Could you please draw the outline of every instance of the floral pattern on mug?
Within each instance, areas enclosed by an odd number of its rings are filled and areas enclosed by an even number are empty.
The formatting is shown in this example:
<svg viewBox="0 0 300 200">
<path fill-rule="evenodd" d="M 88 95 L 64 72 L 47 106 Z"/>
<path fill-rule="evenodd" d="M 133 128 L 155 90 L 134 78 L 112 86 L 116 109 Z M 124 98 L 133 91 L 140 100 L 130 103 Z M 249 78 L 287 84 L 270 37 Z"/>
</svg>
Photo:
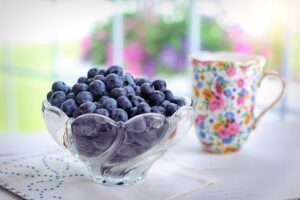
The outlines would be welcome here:
<svg viewBox="0 0 300 200">
<path fill-rule="evenodd" d="M 196 108 L 196 115 L 195 120 L 197 133 L 205 149 L 212 152 L 221 153 L 226 153 L 238 150 L 248 137 L 255 119 L 254 120 L 255 95 L 257 86 L 262 74 L 262 66 L 255 62 L 246 66 L 232 62 L 213 62 L 207 61 L 203 62 L 193 59 L 192 62 L 194 78 L 193 83 L 193 91 Z"/>
</svg>

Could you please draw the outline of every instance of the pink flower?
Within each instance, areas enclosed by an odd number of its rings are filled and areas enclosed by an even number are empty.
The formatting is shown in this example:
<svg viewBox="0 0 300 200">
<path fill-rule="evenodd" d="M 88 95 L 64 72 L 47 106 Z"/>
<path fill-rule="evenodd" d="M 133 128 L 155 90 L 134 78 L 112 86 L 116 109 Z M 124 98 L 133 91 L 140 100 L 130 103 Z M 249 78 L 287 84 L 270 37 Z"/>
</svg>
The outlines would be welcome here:
<svg viewBox="0 0 300 200">
<path fill-rule="evenodd" d="M 271 48 L 269 47 L 271 46 L 266 46 L 261 50 L 261 54 L 265 57 L 267 57 L 271 56 L 272 52 Z"/>
<path fill-rule="evenodd" d="M 205 115 L 197 115 L 195 119 L 196 123 L 200 122 L 204 122 L 205 118 L 206 118 Z"/>
<path fill-rule="evenodd" d="M 239 133 L 240 129 L 239 124 L 235 123 L 237 122 L 232 122 L 234 123 L 231 123 L 228 125 L 220 129 L 217 133 L 218 136 L 222 138 L 227 138 L 231 136 L 237 135 Z"/>
<path fill-rule="evenodd" d="M 221 138 L 227 138 L 231 136 L 230 131 L 228 130 L 229 129 L 224 127 L 220 129 L 217 133 L 217 135 Z"/>
<path fill-rule="evenodd" d="M 240 88 L 244 87 L 244 80 L 242 79 L 238 79 L 237 84 L 238 87 Z"/>
<path fill-rule="evenodd" d="M 86 37 L 82 40 L 81 45 L 82 49 L 87 50 L 91 48 L 92 42 L 90 37 Z"/>
<path fill-rule="evenodd" d="M 239 133 L 240 129 L 239 124 L 238 124 L 235 122 L 234 122 L 230 124 L 229 125 L 227 129 L 230 133 L 232 135 L 237 135 Z"/>
<path fill-rule="evenodd" d="M 127 45 L 124 49 L 123 53 L 124 57 L 124 62 L 126 67 L 126 71 L 128 71 L 133 74 L 141 74 L 142 72 L 141 64 L 144 59 L 146 56 L 146 54 L 144 50 L 140 45 L 140 44 L 133 42 L 132 42 L 128 44 Z M 113 53 L 112 44 L 108 44 L 106 47 L 106 65 L 112 65 L 113 63 Z"/>
<path fill-rule="evenodd" d="M 211 101 L 209 103 L 209 110 L 213 112 L 219 110 L 223 109 L 223 108 L 225 104 L 224 98 L 223 100 L 221 97 L 217 97 L 215 98 Z"/>
<path fill-rule="evenodd" d="M 230 77 L 234 76 L 236 73 L 236 68 L 232 66 L 230 67 L 226 70 L 226 75 Z"/>
<path fill-rule="evenodd" d="M 223 89 L 221 85 L 218 83 L 216 83 L 215 86 L 215 88 L 218 94 L 222 94 L 223 93 Z"/>
<path fill-rule="evenodd" d="M 200 62 L 200 61 L 196 59 L 192 59 L 192 64 L 195 68 Z"/>
<path fill-rule="evenodd" d="M 237 104 L 240 105 L 244 104 L 245 99 L 244 96 L 239 96 L 237 100 Z"/>
<path fill-rule="evenodd" d="M 200 61 L 203 66 L 205 67 L 211 64 L 211 61 Z"/>
<path fill-rule="evenodd" d="M 146 53 L 143 48 L 140 44 L 135 42 L 132 42 L 128 44 L 127 45 L 124 49 L 124 60 L 126 64 L 126 70 L 134 74 L 141 74 L 142 71 L 141 64 L 145 58 L 146 57 Z"/>
<path fill-rule="evenodd" d="M 250 110 L 251 113 L 254 113 L 254 106 L 256 105 L 252 104 Z"/>
<path fill-rule="evenodd" d="M 108 39 L 108 33 L 105 31 L 102 30 L 98 32 L 96 36 L 96 39 L 102 41 L 103 42 Z"/>
<path fill-rule="evenodd" d="M 128 30 L 133 29 L 136 25 L 135 21 L 128 19 L 124 21 L 126 22 L 123 24 L 125 24 L 125 28 Z"/>
<path fill-rule="evenodd" d="M 246 74 L 248 73 L 249 67 L 248 65 L 244 65 L 246 66 L 241 66 L 240 68 L 243 73 Z"/>
<path fill-rule="evenodd" d="M 113 55 L 112 44 L 109 43 L 106 47 L 106 65 L 110 66 L 111 64 L 112 66 L 113 61 L 113 57 L 112 53 Z"/>
<path fill-rule="evenodd" d="M 237 52 L 246 53 L 252 53 L 253 51 L 252 43 L 251 42 L 248 38 L 248 35 L 240 28 L 236 26 L 231 28 L 228 31 L 229 38 L 231 39 L 232 43 L 232 50 Z"/>
</svg>

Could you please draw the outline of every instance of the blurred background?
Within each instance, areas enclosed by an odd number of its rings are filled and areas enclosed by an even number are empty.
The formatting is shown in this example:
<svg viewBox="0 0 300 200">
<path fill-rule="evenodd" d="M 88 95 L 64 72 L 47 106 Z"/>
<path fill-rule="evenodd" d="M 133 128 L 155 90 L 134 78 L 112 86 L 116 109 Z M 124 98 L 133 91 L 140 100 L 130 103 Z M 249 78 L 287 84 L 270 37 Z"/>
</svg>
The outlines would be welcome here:
<svg viewBox="0 0 300 200">
<path fill-rule="evenodd" d="M 238 52 L 264 55 L 267 59 L 266 70 L 274 70 L 280 72 L 288 84 L 285 96 L 277 107 L 265 117 L 264 121 L 300 121 L 300 91 L 300 1 L 294 0 L 254 0 L 250 1 L 232 0 L 168 0 L 164 1 L 154 0 L 135 1 L 67 0 L 0 0 L 0 133 L 38 133 L 46 131 L 41 114 L 41 104 L 54 80 L 62 80 L 71 85 L 91 67 L 104 67 L 113 64 L 120 64 L 128 71 L 136 75 L 151 77 L 161 77 L 166 79 L 171 89 L 178 95 L 184 95 L 191 96 L 190 72 L 187 61 L 187 54 L 201 50 L 216 51 L 234 51 Z M 257 110 L 267 106 L 277 94 L 280 86 L 273 80 L 266 80 L 259 93 Z"/>
</svg>

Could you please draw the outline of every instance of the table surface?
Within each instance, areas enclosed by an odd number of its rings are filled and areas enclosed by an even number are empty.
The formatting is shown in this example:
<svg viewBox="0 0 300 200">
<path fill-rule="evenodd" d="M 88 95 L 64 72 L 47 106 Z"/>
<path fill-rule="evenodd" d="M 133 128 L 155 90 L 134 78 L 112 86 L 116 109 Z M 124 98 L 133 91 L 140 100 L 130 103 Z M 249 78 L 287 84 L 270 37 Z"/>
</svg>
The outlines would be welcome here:
<svg viewBox="0 0 300 200">
<path fill-rule="evenodd" d="M 261 199 L 281 199 L 296 199 L 300 197 L 300 123 L 294 122 L 289 123 L 266 123 L 262 124 L 254 131 L 249 139 L 243 147 L 241 151 L 235 153 L 224 155 L 219 155 L 207 153 L 202 151 L 193 129 L 188 134 L 180 143 L 170 149 L 167 156 L 170 156 L 178 162 L 195 169 L 212 174 L 218 177 L 219 182 L 203 190 L 202 189 L 180 199 L 231 199 Z M 6 135 L 0 136 L 0 155 L 15 154 L 29 152 L 34 152 L 58 147 L 47 134 L 41 134 L 15 135 Z M 0 188 L 0 199 L 20 199 Z"/>
</svg>

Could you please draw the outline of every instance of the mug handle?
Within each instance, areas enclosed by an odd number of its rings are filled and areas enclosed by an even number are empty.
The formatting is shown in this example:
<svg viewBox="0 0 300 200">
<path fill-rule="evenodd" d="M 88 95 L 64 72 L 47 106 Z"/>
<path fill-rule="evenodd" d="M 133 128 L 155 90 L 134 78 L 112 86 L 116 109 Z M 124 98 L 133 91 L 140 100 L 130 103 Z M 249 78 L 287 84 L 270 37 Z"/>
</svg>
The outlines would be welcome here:
<svg viewBox="0 0 300 200">
<path fill-rule="evenodd" d="M 263 75 L 258 84 L 258 87 L 260 87 L 263 80 L 267 77 L 273 77 L 277 79 L 281 84 L 281 90 L 279 94 L 272 103 L 261 112 L 256 119 L 253 125 L 253 129 L 255 129 L 258 123 L 261 119 L 269 110 L 275 106 L 282 97 L 283 96 L 286 85 L 285 82 L 278 73 L 274 72 L 264 72 Z"/>
</svg>

